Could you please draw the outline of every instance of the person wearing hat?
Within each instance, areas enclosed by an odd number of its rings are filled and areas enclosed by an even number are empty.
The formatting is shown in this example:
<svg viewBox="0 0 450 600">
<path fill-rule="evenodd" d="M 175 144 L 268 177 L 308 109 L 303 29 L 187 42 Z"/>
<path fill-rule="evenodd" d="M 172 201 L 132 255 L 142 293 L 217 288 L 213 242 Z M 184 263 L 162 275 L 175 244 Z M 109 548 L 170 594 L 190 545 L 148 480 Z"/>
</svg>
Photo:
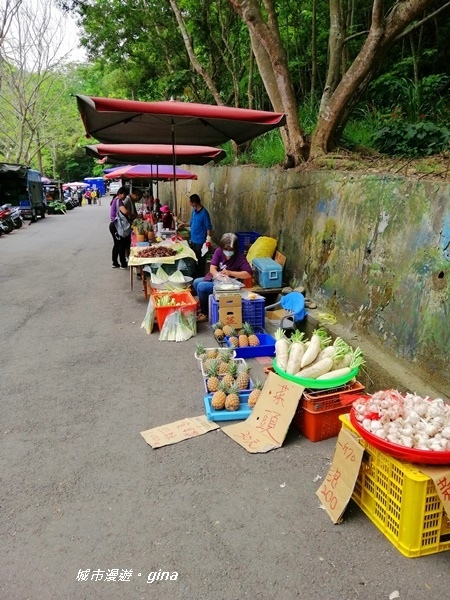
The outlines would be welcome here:
<svg viewBox="0 0 450 600">
<path fill-rule="evenodd" d="M 163 229 L 173 230 L 175 227 L 173 216 L 173 215 L 168 205 L 162 205 L 161 208 L 161 214 L 163 226 Z"/>
</svg>

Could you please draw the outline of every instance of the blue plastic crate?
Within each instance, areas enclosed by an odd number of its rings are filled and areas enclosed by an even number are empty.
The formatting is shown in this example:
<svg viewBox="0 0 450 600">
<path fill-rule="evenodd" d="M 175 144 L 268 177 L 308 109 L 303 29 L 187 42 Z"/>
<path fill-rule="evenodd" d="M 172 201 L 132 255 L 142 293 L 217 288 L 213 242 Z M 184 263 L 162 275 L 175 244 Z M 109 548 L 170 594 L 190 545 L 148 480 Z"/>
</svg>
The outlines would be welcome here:
<svg viewBox="0 0 450 600">
<path fill-rule="evenodd" d="M 276 341 L 274 337 L 264 332 L 265 333 L 258 333 L 256 334 L 260 341 L 260 345 L 257 346 L 240 348 L 238 347 L 234 348 L 236 353 L 236 358 L 249 358 L 263 356 L 275 356 L 275 343 Z M 228 347 L 231 347 L 228 336 L 225 339 Z"/>
<path fill-rule="evenodd" d="M 248 404 L 249 392 L 240 392 L 239 396 L 240 400 L 240 408 L 236 411 L 227 411 L 226 409 L 220 410 L 214 410 L 211 405 L 211 396 L 207 395 L 204 396 L 204 403 L 206 416 L 209 421 L 227 421 L 244 420 L 248 418 L 252 411 Z"/>
<path fill-rule="evenodd" d="M 242 304 L 242 319 L 243 323 L 247 322 L 253 327 L 259 327 L 264 329 L 265 323 L 265 298 L 250 300 L 243 299 Z"/>
<path fill-rule="evenodd" d="M 244 232 L 235 232 L 235 234 L 238 238 L 239 242 L 239 250 L 246 254 L 250 247 L 258 238 L 262 236 L 262 234 L 252 231 L 248 231 Z"/>
<path fill-rule="evenodd" d="M 270 258 L 255 258 L 252 262 L 253 274 L 253 278 L 261 288 L 277 288 L 282 286 L 282 275 L 283 267 Z"/>
<path fill-rule="evenodd" d="M 262 299 L 250 300 L 242 299 L 242 322 L 248 322 L 252 327 L 264 329 L 265 323 L 265 298 L 260 298 Z M 219 321 L 219 306 L 217 301 L 211 294 L 209 301 L 209 321 L 212 326 Z"/>
</svg>

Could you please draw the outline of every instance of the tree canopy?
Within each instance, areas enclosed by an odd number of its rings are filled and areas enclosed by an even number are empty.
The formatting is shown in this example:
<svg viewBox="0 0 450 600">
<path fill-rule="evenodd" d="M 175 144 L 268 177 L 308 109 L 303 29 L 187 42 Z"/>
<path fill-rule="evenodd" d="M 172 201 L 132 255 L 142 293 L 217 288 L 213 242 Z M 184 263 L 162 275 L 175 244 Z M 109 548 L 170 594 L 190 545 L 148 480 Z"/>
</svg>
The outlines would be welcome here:
<svg viewBox="0 0 450 600">
<path fill-rule="evenodd" d="M 82 31 L 81 41 L 87 50 L 90 64 L 79 66 L 48 61 L 44 71 L 20 62 L 10 47 L 0 46 L 1 71 L 0 112 L 4 123 L 0 129 L 0 159 L 11 155 L 13 145 L 15 160 L 41 161 L 43 167 L 62 175 L 65 163 L 83 167 L 78 150 L 83 144 L 83 131 L 71 94 L 80 93 L 144 100 L 177 99 L 280 111 L 287 114 L 287 127 L 267 137 L 275 143 L 281 133 L 282 157 L 287 168 L 323 155 L 339 145 L 368 145 L 385 153 L 420 155 L 444 150 L 450 142 L 449 121 L 450 76 L 449 67 L 450 1 L 444 0 L 306 0 L 296 3 L 283 0 L 57 0 L 60 6 L 76 15 Z M 16 83 L 20 80 L 34 90 L 35 100 L 26 102 L 27 116 L 17 110 L 21 94 Z M 28 151 L 21 154 L 12 142 L 18 133 Z M 10 9 L 17 4 L 9 0 Z"/>
</svg>

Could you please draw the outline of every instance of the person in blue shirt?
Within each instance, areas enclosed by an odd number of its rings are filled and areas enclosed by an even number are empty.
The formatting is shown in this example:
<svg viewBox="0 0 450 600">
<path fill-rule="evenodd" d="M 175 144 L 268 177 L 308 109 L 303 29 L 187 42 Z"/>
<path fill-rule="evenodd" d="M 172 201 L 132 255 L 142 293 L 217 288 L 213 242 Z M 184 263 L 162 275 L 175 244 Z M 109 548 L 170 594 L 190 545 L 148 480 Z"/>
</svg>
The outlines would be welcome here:
<svg viewBox="0 0 450 600">
<path fill-rule="evenodd" d="M 206 208 L 202 206 L 200 197 L 196 194 L 192 194 L 189 199 L 192 210 L 190 225 L 190 246 L 195 253 L 197 258 L 197 262 L 196 277 L 202 277 L 205 275 L 206 255 L 202 256 L 202 248 L 205 243 L 209 249 L 211 242 L 211 233 L 212 227 L 210 217 Z"/>
</svg>

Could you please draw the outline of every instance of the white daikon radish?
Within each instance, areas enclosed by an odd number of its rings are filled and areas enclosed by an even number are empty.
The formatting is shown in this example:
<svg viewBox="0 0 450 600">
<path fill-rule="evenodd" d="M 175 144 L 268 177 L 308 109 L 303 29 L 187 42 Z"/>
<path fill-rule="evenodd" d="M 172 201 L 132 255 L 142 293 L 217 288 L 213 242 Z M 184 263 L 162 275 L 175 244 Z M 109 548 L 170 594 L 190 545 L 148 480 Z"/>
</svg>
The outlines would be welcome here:
<svg viewBox="0 0 450 600">
<path fill-rule="evenodd" d="M 316 379 L 328 372 L 332 367 L 334 361 L 330 358 L 325 358 L 312 365 L 305 367 L 295 374 L 295 376 L 303 378 Z"/>
<path fill-rule="evenodd" d="M 289 342 L 285 336 L 285 330 L 281 328 L 278 328 L 275 333 L 275 337 L 276 341 L 275 346 L 275 351 L 277 363 L 278 367 L 285 372 L 288 361 L 289 355 Z"/>
<path fill-rule="evenodd" d="M 290 349 L 289 358 L 286 369 L 287 374 L 293 374 L 300 370 L 301 366 L 301 361 L 303 356 L 305 352 L 305 347 L 302 341 L 304 334 L 298 331 L 296 331 L 291 337 L 292 344 Z"/>
</svg>

